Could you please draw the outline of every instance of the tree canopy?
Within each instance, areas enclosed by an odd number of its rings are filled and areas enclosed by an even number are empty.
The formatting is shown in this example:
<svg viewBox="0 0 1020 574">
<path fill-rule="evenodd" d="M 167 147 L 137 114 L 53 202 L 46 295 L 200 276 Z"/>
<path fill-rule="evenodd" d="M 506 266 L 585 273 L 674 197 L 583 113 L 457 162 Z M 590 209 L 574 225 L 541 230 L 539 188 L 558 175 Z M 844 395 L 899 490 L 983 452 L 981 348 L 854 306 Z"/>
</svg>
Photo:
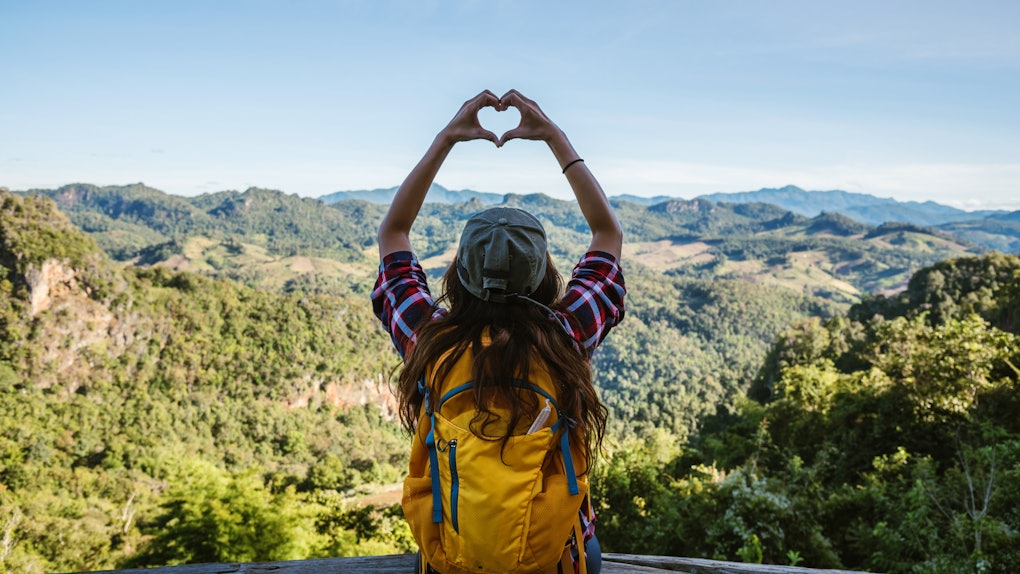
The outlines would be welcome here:
<svg viewBox="0 0 1020 574">
<path fill-rule="evenodd" d="M 140 185 L 109 188 L 80 185 L 28 196 L 0 193 L 0 572 L 78 571 L 199 561 L 252 560 L 410 551 L 414 543 L 385 487 L 401 480 L 409 440 L 393 422 L 389 383 L 399 362 L 367 303 L 375 266 L 373 236 L 383 208 L 362 202 L 321 203 L 262 189 L 178 199 Z M 595 356 L 596 382 L 612 412 L 607 451 L 593 477 L 600 540 L 607 550 L 899 572 L 1011 571 L 1019 565 L 1020 497 L 1017 310 L 1020 305 L 1020 257 L 999 254 L 959 257 L 971 247 L 933 231 L 911 226 L 870 227 L 828 214 L 809 219 L 763 204 L 727 205 L 702 200 L 643 206 L 622 202 L 617 206 L 633 250 L 626 258 L 628 315 Z M 537 196 L 508 196 L 504 202 L 534 211 L 545 222 L 558 268 L 566 273 L 586 245 L 587 229 L 575 204 Z M 426 204 L 411 237 L 432 278 L 445 267 L 462 223 L 481 203 Z"/>
</svg>

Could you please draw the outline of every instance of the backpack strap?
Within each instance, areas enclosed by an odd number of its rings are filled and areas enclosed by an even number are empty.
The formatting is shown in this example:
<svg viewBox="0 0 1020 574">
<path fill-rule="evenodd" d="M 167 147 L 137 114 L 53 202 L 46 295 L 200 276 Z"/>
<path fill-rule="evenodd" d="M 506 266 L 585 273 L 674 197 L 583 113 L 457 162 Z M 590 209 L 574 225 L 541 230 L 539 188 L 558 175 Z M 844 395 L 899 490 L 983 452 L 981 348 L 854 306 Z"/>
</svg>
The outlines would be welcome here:
<svg viewBox="0 0 1020 574">
<path fill-rule="evenodd" d="M 574 518 L 574 520 L 570 535 L 565 543 L 564 550 L 557 568 L 557 574 L 587 574 L 587 548 L 585 544 L 583 526 L 582 528 L 580 512 Z M 575 547 L 578 554 L 576 558 L 576 568 L 573 553 Z"/>
<path fill-rule="evenodd" d="M 587 549 L 584 538 L 584 535 L 581 523 L 580 513 L 575 518 L 573 529 L 575 542 L 578 550 L 578 572 L 582 574 L 587 574 Z"/>
<path fill-rule="evenodd" d="M 430 427 L 425 440 L 425 444 L 428 451 L 433 501 L 433 523 L 442 523 L 442 509 L 441 494 L 438 487 L 440 480 L 438 457 L 435 435 L 435 417 L 431 399 L 431 391 L 426 383 L 424 375 L 418 380 L 418 390 L 423 396 L 423 404 L 426 414 L 430 420 Z"/>
</svg>

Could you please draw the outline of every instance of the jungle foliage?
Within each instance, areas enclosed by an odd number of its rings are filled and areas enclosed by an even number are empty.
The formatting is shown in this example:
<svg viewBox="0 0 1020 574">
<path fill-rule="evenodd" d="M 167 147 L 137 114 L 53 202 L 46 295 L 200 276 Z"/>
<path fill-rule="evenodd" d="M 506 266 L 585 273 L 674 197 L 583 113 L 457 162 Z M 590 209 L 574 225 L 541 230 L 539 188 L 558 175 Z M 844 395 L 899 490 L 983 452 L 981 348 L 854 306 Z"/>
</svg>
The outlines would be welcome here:
<svg viewBox="0 0 1020 574">
<path fill-rule="evenodd" d="M 784 333 L 770 350 L 747 398 L 734 408 L 704 419 L 704 426 L 679 449 L 671 437 L 649 437 L 618 451 L 596 476 L 601 535 L 611 551 L 713 557 L 738 560 L 889 572 L 1015 572 L 1020 566 L 1020 339 L 1016 318 L 1020 303 L 1020 257 L 993 254 L 942 262 L 915 274 L 908 289 L 893 298 L 871 298 L 832 318 L 803 320 Z"/>
<path fill-rule="evenodd" d="M 384 208 L 355 200 L 330 205 L 260 189 L 180 199 L 140 185 L 111 188 L 77 185 L 33 194 L 0 193 L 0 572 L 76 571 L 203 561 L 259 560 L 408 551 L 414 547 L 396 506 L 358 502 L 401 477 L 408 440 L 391 420 L 388 383 L 398 362 L 367 303 L 374 272 L 374 232 Z M 622 202 L 616 206 L 635 250 L 627 257 L 628 315 L 595 357 L 597 382 L 612 413 L 608 452 L 595 474 L 600 537 L 607 550 L 906 571 L 945 572 L 1015 564 L 1017 492 L 1016 378 L 1017 257 L 997 255 L 958 258 L 973 248 L 940 233 L 911 226 L 869 227 L 832 214 L 809 219 L 763 204 L 733 205 L 672 201 L 648 207 Z M 463 220 L 482 207 L 478 201 L 452 205 L 426 204 L 411 239 L 432 278 L 446 266 Z M 564 272 L 581 255 L 588 233 L 576 205 L 533 194 L 504 200 L 537 213 L 546 224 L 557 266 Z M 966 507 L 962 493 L 978 497 L 981 484 L 994 486 L 985 506 Z M 860 297 L 872 287 L 907 284 L 906 291 Z"/>
<path fill-rule="evenodd" d="M 349 502 L 365 485 L 396 481 L 406 461 L 405 439 L 386 414 L 388 389 L 382 377 L 395 363 L 369 309 L 337 295 L 268 292 L 164 268 L 118 267 L 45 199 L 0 195 L 0 459 L 0 572 L 93 571 L 128 564 L 143 566 L 198 561 L 254 560 L 408 551 L 412 543 L 400 518 L 382 510 L 367 512 Z"/>
</svg>

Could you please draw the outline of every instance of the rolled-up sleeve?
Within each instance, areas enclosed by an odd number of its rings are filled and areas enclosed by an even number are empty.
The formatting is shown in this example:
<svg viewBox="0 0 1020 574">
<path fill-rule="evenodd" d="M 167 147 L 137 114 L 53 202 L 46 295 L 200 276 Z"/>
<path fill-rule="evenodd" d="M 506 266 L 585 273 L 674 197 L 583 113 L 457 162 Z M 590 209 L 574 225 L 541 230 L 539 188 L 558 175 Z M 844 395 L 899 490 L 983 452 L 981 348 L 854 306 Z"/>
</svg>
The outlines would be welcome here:
<svg viewBox="0 0 1020 574">
<path fill-rule="evenodd" d="M 625 311 L 624 304 L 626 289 L 623 273 L 617 258 L 608 253 L 595 251 L 586 253 L 575 267 L 563 298 L 557 306 L 567 332 L 590 357 L 612 327 L 616 326 L 624 317 Z"/>
<path fill-rule="evenodd" d="M 441 314 L 442 310 L 437 308 L 429 290 L 425 273 L 417 259 L 411 252 L 402 251 L 389 254 L 383 258 L 375 286 L 371 295 L 374 312 L 390 335 L 394 346 L 403 359 L 416 343 L 416 329 L 421 321 Z"/>
</svg>

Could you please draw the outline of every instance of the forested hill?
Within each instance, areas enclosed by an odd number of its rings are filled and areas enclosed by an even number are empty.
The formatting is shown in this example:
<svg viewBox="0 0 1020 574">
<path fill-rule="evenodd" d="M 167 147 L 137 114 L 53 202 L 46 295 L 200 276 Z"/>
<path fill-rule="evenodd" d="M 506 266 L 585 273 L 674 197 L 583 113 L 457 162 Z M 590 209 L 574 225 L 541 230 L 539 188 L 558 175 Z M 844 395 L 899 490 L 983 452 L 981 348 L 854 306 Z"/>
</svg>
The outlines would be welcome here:
<svg viewBox="0 0 1020 574">
<path fill-rule="evenodd" d="M 35 190 L 26 194 L 47 196 L 114 259 L 144 265 L 163 264 L 216 277 L 226 277 L 277 290 L 295 287 L 287 281 L 337 284 L 371 277 L 375 266 L 374 235 L 386 206 L 353 199 L 325 205 L 315 200 L 257 188 L 185 198 L 169 195 L 141 184 L 103 188 L 77 183 L 54 190 Z M 622 201 L 614 202 L 627 234 L 627 260 L 671 276 L 695 278 L 734 278 L 787 287 L 844 303 L 853 302 L 863 293 L 900 290 L 914 270 L 939 260 L 980 250 L 976 245 L 932 229 L 906 224 L 864 225 L 834 213 L 807 218 L 767 204 L 718 204 L 704 200 L 672 200 L 649 206 Z M 476 199 L 461 204 L 427 203 L 411 237 L 420 255 L 437 269 L 448 263 L 463 220 L 486 205 Z M 586 243 L 586 225 L 575 204 L 538 195 L 522 196 L 507 195 L 502 203 L 526 207 L 544 220 L 561 265 L 570 265 Z"/>
<path fill-rule="evenodd" d="M 633 433 L 661 427 L 685 437 L 703 416 L 743 394 L 768 344 L 792 320 L 808 316 L 825 316 L 871 292 L 891 293 L 903 288 L 913 271 L 934 262 L 974 251 L 974 247 L 933 230 L 900 224 L 870 227 L 831 213 L 808 219 L 766 204 L 718 204 L 700 200 L 666 202 L 650 206 L 617 201 L 616 208 L 627 234 L 624 258 L 630 291 L 628 320 L 607 342 L 595 362 L 617 425 L 626 421 Z M 373 236 L 386 206 L 346 200 L 332 205 L 258 188 L 181 199 L 138 184 L 124 187 L 69 186 L 36 194 L 49 197 L 112 257 L 139 269 L 157 267 L 240 281 L 247 286 L 287 295 L 321 294 L 341 297 L 351 307 L 367 313 L 367 295 L 378 263 Z M 485 206 L 478 201 L 456 204 L 427 203 L 413 229 L 412 241 L 429 274 L 436 278 L 451 260 L 464 219 Z M 590 236 L 576 204 L 539 195 L 508 196 L 503 203 L 532 210 L 546 225 L 558 268 L 566 271 L 580 255 Z"/>
<path fill-rule="evenodd" d="M 710 194 L 700 197 L 714 202 L 737 203 L 769 203 L 802 215 L 811 217 L 824 213 L 837 213 L 858 221 L 873 225 L 895 222 L 934 227 L 984 247 L 1010 253 L 1020 253 L 1020 211 L 987 210 L 970 212 L 929 201 L 922 202 L 910 201 L 905 202 L 858 193 L 851 193 L 839 190 L 825 191 L 806 191 L 795 186 L 788 186 L 777 189 L 763 189 L 751 192 Z"/>
<path fill-rule="evenodd" d="M 280 294 L 161 267 L 125 267 L 112 261 L 45 198 L 23 198 L 0 192 L 0 537 L 0 572 L 87 571 L 133 563 L 156 564 L 207 557 L 221 536 L 234 542 L 218 555 L 253 560 L 257 553 L 288 556 L 387 551 L 408 547 L 405 539 L 367 541 L 339 521 L 348 520 L 344 500 L 363 484 L 395 481 L 406 461 L 406 442 L 386 415 L 393 401 L 385 378 L 395 359 L 363 300 L 328 294 Z M 400 519 L 380 517 L 378 523 L 396 524 Z"/>
<path fill-rule="evenodd" d="M 903 287 L 915 269 L 977 249 L 934 230 L 899 224 L 870 227 L 833 214 L 808 219 L 766 204 L 720 204 L 698 201 L 672 201 L 650 206 L 617 201 L 616 208 L 627 235 L 624 257 L 630 291 L 628 320 L 608 341 L 595 360 L 615 424 L 639 434 L 658 427 L 686 437 L 702 417 L 744 393 L 768 343 L 792 320 L 809 316 L 825 316 L 871 292 L 891 293 Z M 84 184 L 38 193 L 53 198 L 64 212 L 116 259 L 145 269 L 154 265 L 220 279 L 234 279 L 252 287 L 290 295 L 316 293 L 343 297 L 352 308 L 364 309 L 377 264 L 374 236 L 385 207 L 360 201 L 344 201 L 329 205 L 260 188 L 181 199 L 141 185 L 100 188 Z M 435 279 L 452 259 L 462 222 L 484 205 L 475 200 L 458 204 L 427 203 L 413 229 L 412 241 L 427 270 Z M 545 222 L 556 265 L 566 271 L 581 254 L 590 234 L 576 204 L 539 195 L 504 197 L 504 204 L 526 208 Z"/>
<path fill-rule="evenodd" d="M 736 557 L 748 561 L 898 573 L 1020 572 L 1020 257 L 995 254 L 942 262 L 915 275 L 906 291 L 892 298 L 869 298 L 844 315 L 796 323 L 770 350 L 748 399 L 735 410 L 707 418 L 698 434 L 678 449 L 665 438 L 613 458 L 594 481 L 600 506 L 600 534 L 636 553 Z"/>
<path fill-rule="evenodd" d="M 411 541 L 383 486 L 399 480 L 407 445 L 387 414 L 391 400 L 387 384 L 397 360 L 367 304 L 376 263 L 374 233 L 385 207 L 351 200 L 330 205 L 261 188 L 181 199 L 140 185 L 111 188 L 77 185 L 27 195 L 0 192 L 0 524 L 15 542 L 0 549 L 0 565 L 17 572 L 70 571 L 194 561 L 245 561 L 410 550 Z M 608 472 L 646 452 L 634 444 L 717 444 L 704 430 L 745 428 L 724 422 L 742 410 L 774 340 L 794 322 L 813 319 L 818 326 L 859 300 L 884 309 L 914 301 L 897 294 L 916 270 L 975 249 L 939 232 L 907 225 L 871 227 L 832 214 L 808 219 L 767 205 L 672 201 L 652 206 L 616 203 L 629 238 L 624 259 L 629 293 L 627 320 L 611 334 L 596 358 L 597 384 L 611 409 Z M 483 204 L 427 204 L 411 238 L 432 277 L 448 263 L 462 222 Z M 503 201 L 532 210 L 546 223 L 557 264 L 565 271 L 582 251 L 589 233 L 575 204 L 538 196 L 508 196 Z M 638 550 L 629 535 L 669 519 L 672 509 L 626 517 L 642 475 L 625 484 L 605 474 L 604 544 L 613 551 Z M 708 553 L 737 559 L 739 547 L 719 546 Z M 1000 297 L 1000 287 L 990 288 L 979 297 Z M 944 288 L 936 301 L 958 296 Z M 634 530 L 613 529 L 614 524 L 634 524 Z M 888 297 L 861 295 L 878 289 Z M 1009 266 L 986 258 L 998 270 Z M 377 499 L 382 507 L 359 505 Z M 1010 285 L 1007 272 L 997 285 Z"/>
</svg>

